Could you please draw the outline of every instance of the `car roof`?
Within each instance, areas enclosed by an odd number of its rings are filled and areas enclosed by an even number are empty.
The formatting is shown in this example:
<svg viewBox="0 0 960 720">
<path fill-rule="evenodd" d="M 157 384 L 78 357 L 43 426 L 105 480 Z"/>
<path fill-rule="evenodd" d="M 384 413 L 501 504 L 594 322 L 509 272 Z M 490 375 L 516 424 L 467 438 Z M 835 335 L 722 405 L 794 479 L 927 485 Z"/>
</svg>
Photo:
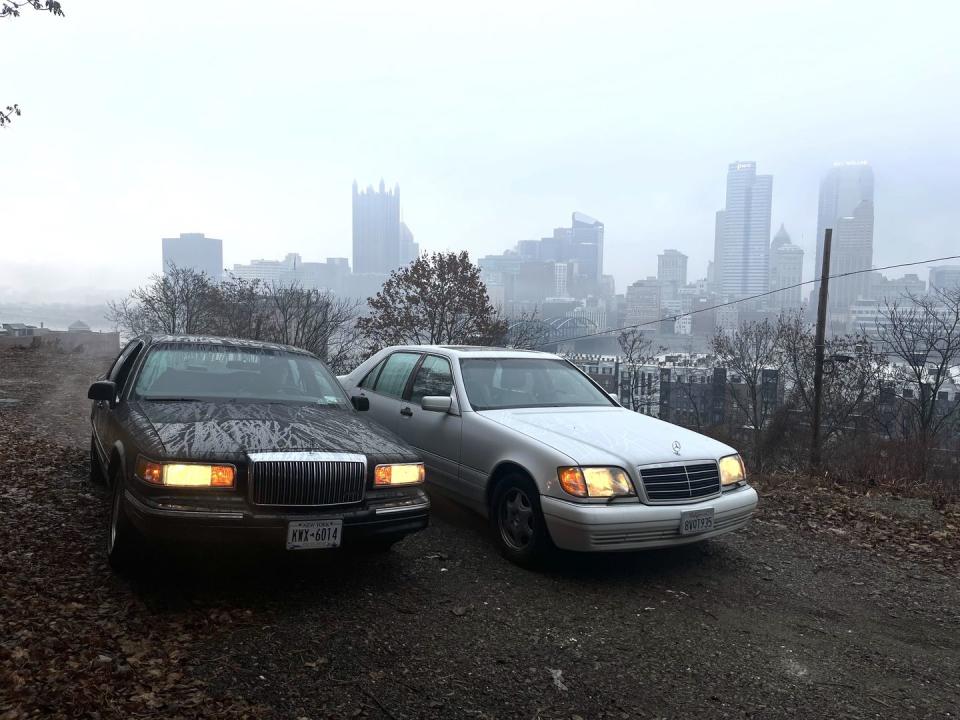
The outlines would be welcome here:
<svg viewBox="0 0 960 720">
<path fill-rule="evenodd" d="M 287 345 L 269 342 L 216 336 L 194 335 L 156 335 L 142 337 L 149 345 L 164 344 L 205 345 L 219 345 L 225 348 L 237 348 L 258 349 L 279 351 L 310 355 L 310 353 L 302 349 Z"/>
<path fill-rule="evenodd" d="M 457 345 L 405 345 L 386 348 L 391 351 L 401 350 L 417 352 L 426 352 L 459 358 L 528 358 L 559 359 L 557 355 L 540 351 L 483 346 Z"/>
</svg>

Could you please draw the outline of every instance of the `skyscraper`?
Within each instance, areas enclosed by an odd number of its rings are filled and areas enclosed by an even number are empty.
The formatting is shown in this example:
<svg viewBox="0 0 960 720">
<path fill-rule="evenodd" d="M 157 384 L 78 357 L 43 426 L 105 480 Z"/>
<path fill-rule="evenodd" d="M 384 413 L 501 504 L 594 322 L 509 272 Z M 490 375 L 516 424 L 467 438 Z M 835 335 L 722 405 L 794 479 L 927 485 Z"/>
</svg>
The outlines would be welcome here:
<svg viewBox="0 0 960 720">
<path fill-rule="evenodd" d="M 662 283 L 671 285 L 677 288 L 685 286 L 687 282 L 687 265 L 688 257 L 684 254 L 674 249 L 666 249 L 663 253 L 658 255 L 658 266 L 657 279 Z"/>
<path fill-rule="evenodd" d="M 162 238 L 162 264 L 163 272 L 167 274 L 172 266 L 183 269 L 189 269 L 206 274 L 212 281 L 221 282 L 223 273 L 223 259 L 222 240 L 207 237 L 202 233 L 181 233 L 177 238 Z"/>
<path fill-rule="evenodd" d="M 401 233 L 399 184 L 393 190 L 387 191 L 382 178 L 377 192 L 371 185 L 361 192 L 354 180 L 352 191 L 353 265 L 354 273 L 361 274 L 372 273 L 387 274 L 409 261 L 410 248 L 414 245 L 412 233 L 407 228 L 406 233 Z"/>
<path fill-rule="evenodd" d="M 598 292 L 603 272 L 603 247 L 604 225 L 599 221 L 583 213 L 575 212 L 572 215 L 570 256 L 577 264 L 577 274 L 587 292 L 594 295 Z"/>
<path fill-rule="evenodd" d="M 836 162 L 821 181 L 819 199 L 815 275 L 818 279 L 821 274 L 825 229 L 833 228 L 830 275 L 871 269 L 872 264 L 874 210 L 874 177 L 872 169 L 866 161 Z M 858 299 L 869 297 L 869 273 L 863 273 L 831 281 L 829 288 L 828 309 L 829 323 L 838 327 L 845 326 L 850 306 Z M 819 294 L 819 283 L 815 283 L 812 298 L 814 307 Z"/>
<path fill-rule="evenodd" d="M 804 251 L 798 246 L 793 244 L 782 223 L 771 243 L 770 258 L 770 290 L 782 290 L 769 298 L 768 306 L 782 311 L 795 311 L 801 307 L 801 287 L 796 287 L 802 280 L 802 272 Z"/>
<path fill-rule="evenodd" d="M 735 162 L 728 167 L 725 208 L 717 213 L 715 229 L 714 285 L 720 294 L 735 299 L 765 292 L 769 286 L 769 251 L 772 193 L 772 175 L 756 175 L 756 162 Z"/>
</svg>

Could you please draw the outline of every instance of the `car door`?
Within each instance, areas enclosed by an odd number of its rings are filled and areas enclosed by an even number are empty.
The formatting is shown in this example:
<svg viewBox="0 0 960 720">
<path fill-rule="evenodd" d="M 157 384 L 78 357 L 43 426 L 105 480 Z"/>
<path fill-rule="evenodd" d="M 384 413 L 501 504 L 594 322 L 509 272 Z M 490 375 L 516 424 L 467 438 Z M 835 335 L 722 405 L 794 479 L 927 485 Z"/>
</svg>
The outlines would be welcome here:
<svg viewBox="0 0 960 720">
<path fill-rule="evenodd" d="M 359 394 L 370 401 L 369 413 L 372 419 L 396 433 L 401 415 L 402 399 L 412 373 L 421 357 L 420 353 L 405 351 L 398 351 L 390 355 L 370 372 L 359 385 Z M 376 377 L 371 378 L 375 373 Z"/>
<path fill-rule="evenodd" d="M 93 404 L 91 419 L 95 437 L 102 458 L 105 462 L 108 455 L 107 450 L 109 446 L 106 441 L 107 427 L 107 422 L 111 416 L 112 410 L 107 402 L 100 401 Z M 101 379 L 116 381 L 125 362 L 142 341 L 134 340 L 127 344 L 113 362 L 107 372 Z"/>
<path fill-rule="evenodd" d="M 458 492 L 462 420 L 459 411 L 450 363 L 447 358 L 435 355 L 425 355 L 418 366 L 400 409 L 401 413 L 397 432 L 421 453 L 428 469 L 428 480 L 439 484 L 452 491 Z M 445 413 L 422 410 L 421 401 L 424 396 L 446 396 L 452 399 L 451 412 Z"/>
<path fill-rule="evenodd" d="M 99 404 L 96 410 L 97 419 L 96 424 L 98 437 L 105 458 L 109 456 L 110 450 L 121 435 L 121 425 L 127 411 L 126 404 L 124 400 L 126 387 L 131 378 L 131 372 L 144 346 L 143 341 L 134 341 L 113 368 L 107 378 L 115 383 L 117 389 L 114 406 L 107 403 Z"/>
</svg>

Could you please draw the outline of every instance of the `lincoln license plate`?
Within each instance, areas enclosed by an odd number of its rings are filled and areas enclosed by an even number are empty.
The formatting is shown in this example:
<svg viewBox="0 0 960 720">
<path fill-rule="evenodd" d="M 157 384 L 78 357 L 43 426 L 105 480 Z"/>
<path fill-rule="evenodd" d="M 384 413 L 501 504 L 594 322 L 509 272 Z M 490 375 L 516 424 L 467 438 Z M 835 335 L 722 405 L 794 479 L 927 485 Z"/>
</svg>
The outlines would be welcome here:
<svg viewBox="0 0 960 720">
<path fill-rule="evenodd" d="M 693 535 L 711 531 L 714 527 L 714 508 L 709 508 L 700 510 L 681 512 L 680 527 L 680 535 Z"/>
<path fill-rule="evenodd" d="M 342 534 L 342 519 L 325 520 L 293 521 L 288 524 L 287 541 L 285 546 L 290 550 L 335 548 L 340 546 Z"/>
</svg>

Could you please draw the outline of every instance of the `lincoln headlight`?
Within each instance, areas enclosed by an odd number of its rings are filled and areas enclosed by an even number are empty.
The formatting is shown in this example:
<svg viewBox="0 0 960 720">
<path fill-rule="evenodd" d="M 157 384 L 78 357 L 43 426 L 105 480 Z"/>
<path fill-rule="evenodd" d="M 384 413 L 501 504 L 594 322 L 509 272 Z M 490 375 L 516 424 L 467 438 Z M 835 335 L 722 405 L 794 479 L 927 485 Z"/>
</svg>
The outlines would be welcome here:
<svg viewBox="0 0 960 720">
<path fill-rule="evenodd" d="M 150 484 L 179 487 L 194 488 L 210 487 L 221 488 L 231 488 L 235 486 L 236 471 L 233 465 L 219 464 L 213 465 L 186 463 L 163 463 L 150 461 L 141 456 L 137 460 L 134 473 L 142 480 Z"/>
<path fill-rule="evenodd" d="M 736 454 L 723 457 L 719 461 L 719 469 L 722 486 L 726 487 L 738 484 L 745 481 L 745 468 L 742 459 L 739 454 Z"/>
<path fill-rule="evenodd" d="M 633 495 L 634 491 L 629 478 L 623 469 L 616 467 L 574 467 L 558 467 L 558 474 L 561 487 L 568 493 L 577 497 L 586 498 L 608 498 L 626 495 Z"/>
<path fill-rule="evenodd" d="M 374 479 L 375 486 L 392 486 L 420 484 L 424 482 L 425 472 L 424 463 L 403 463 L 399 464 L 390 464 L 376 465 Z"/>
</svg>

